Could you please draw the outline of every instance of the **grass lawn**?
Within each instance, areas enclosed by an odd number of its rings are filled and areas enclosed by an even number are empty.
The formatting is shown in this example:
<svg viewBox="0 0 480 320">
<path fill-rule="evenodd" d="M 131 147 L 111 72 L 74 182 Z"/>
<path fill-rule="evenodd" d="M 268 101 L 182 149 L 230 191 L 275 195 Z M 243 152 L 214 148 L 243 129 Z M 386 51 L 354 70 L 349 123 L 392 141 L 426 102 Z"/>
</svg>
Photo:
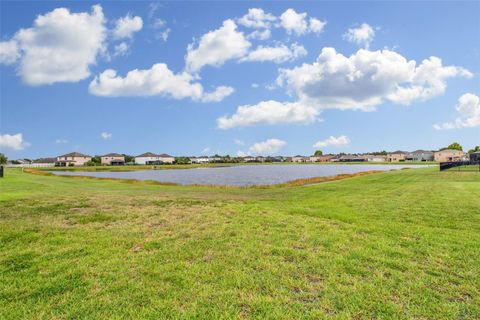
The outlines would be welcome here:
<svg viewBox="0 0 480 320">
<path fill-rule="evenodd" d="M 211 319 L 253 318 L 264 319 L 330 319 L 480 319 L 480 174 L 475 172 L 438 171 L 437 167 L 374 174 L 338 181 L 297 187 L 271 188 L 224 188 L 167 186 L 34 175 L 10 168 L 0 183 L 0 319 L 62 319 L 66 318 Z"/>
</svg>

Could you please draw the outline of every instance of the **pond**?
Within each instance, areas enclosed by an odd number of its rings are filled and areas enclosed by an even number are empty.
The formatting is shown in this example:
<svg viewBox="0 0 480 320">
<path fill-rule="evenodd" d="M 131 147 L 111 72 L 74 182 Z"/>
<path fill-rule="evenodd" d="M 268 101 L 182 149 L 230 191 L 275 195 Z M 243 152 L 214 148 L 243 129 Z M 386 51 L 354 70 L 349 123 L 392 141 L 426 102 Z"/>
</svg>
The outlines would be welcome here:
<svg viewBox="0 0 480 320">
<path fill-rule="evenodd" d="M 139 180 L 150 180 L 187 185 L 197 184 L 202 185 L 233 185 L 238 186 L 261 185 L 270 185 L 283 183 L 294 180 L 307 178 L 331 176 L 342 174 L 350 174 L 374 170 L 380 170 L 385 171 L 406 168 L 412 168 L 427 167 L 423 165 L 396 164 L 394 165 L 372 164 L 279 164 L 269 164 L 265 165 L 246 165 L 184 169 L 140 170 L 136 171 L 110 172 L 64 171 L 52 171 L 52 173 L 58 175 L 85 176 L 105 178 L 130 179 Z"/>
</svg>

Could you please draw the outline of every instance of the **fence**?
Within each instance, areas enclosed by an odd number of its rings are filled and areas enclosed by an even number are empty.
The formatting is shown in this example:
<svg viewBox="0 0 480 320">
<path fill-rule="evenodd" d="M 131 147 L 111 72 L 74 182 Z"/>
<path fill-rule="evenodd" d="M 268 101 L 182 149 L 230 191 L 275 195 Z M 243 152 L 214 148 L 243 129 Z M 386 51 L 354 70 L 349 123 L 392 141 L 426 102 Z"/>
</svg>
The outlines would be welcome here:
<svg viewBox="0 0 480 320">
<path fill-rule="evenodd" d="M 31 163 L 29 164 L 8 164 L 4 167 L 11 168 L 32 168 L 49 167 L 54 167 L 55 164 L 53 163 Z"/>
<path fill-rule="evenodd" d="M 441 162 L 439 166 L 440 167 L 440 171 L 448 170 L 453 171 L 473 171 L 480 172 L 480 162 L 478 161 L 457 161 L 455 162 Z"/>
</svg>

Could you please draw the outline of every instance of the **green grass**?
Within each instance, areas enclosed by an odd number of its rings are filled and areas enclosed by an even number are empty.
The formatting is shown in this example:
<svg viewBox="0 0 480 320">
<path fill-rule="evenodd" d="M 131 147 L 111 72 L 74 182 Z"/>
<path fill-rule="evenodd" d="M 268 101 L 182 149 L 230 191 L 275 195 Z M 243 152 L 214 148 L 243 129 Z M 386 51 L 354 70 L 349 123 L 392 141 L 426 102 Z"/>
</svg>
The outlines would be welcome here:
<svg viewBox="0 0 480 320">
<path fill-rule="evenodd" d="M 478 165 L 464 165 L 447 169 L 449 171 L 467 171 L 480 172 L 480 165 L 476 164 Z"/>
<path fill-rule="evenodd" d="M 227 189 L 223 188 L 167 186 L 35 175 L 9 169 L 0 181 L 0 319 L 104 319 L 109 318 L 122 319 L 236 319 L 327 319 L 480 319 L 480 174 L 475 172 L 439 172 L 437 167 L 375 174 L 338 181 L 295 187 Z"/>
</svg>

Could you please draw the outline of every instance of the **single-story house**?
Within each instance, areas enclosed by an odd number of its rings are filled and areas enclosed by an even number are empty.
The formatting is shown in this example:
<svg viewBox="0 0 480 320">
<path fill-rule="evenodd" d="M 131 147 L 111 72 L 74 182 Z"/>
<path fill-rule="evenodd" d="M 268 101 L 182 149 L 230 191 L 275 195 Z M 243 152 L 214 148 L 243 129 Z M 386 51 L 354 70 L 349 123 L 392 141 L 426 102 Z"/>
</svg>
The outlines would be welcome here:
<svg viewBox="0 0 480 320">
<path fill-rule="evenodd" d="M 255 161 L 258 162 L 264 162 L 268 159 L 266 157 L 262 156 L 257 156 L 256 158 L 255 156 Z"/>
<path fill-rule="evenodd" d="M 446 149 L 445 150 L 441 150 L 434 153 L 434 160 L 438 162 L 444 162 L 461 161 L 465 153 L 460 150 Z"/>
<path fill-rule="evenodd" d="M 135 164 L 146 165 L 164 164 L 166 163 L 170 164 L 174 163 L 175 159 L 174 157 L 167 154 L 156 154 L 149 152 L 142 154 L 135 157 Z"/>
<path fill-rule="evenodd" d="M 418 150 L 408 153 L 407 158 L 408 161 L 433 161 L 434 159 L 434 153 L 433 151 L 423 150 Z"/>
<path fill-rule="evenodd" d="M 331 159 L 335 156 L 331 155 L 312 155 L 314 156 L 310 156 L 310 162 L 327 162 L 331 161 Z"/>
<path fill-rule="evenodd" d="M 84 165 L 88 162 L 91 161 L 92 157 L 78 152 L 73 152 L 71 153 L 65 154 L 57 157 L 56 159 L 55 166 L 80 166 Z"/>
<path fill-rule="evenodd" d="M 256 161 L 256 157 L 250 156 L 246 156 L 243 158 L 245 162 L 254 162 Z"/>
<path fill-rule="evenodd" d="M 299 163 L 303 162 L 307 162 L 307 160 L 310 160 L 310 157 L 300 156 L 302 155 L 297 155 L 292 157 L 292 162 L 299 162 Z"/>
<path fill-rule="evenodd" d="M 359 155 L 343 155 L 338 158 L 338 162 L 363 162 L 367 161 L 367 158 L 363 156 Z"/>
<path fill-rule="evenodd" d="M 101 164 L 104 165 L 124 165 L 125 163 L 125 158 L 123 155 L 116 153 L 111 153 L 101 156 Z"/>
<path fill-rule="evenodd" d="M 386 161 L 391 162 L 398 162 L 405 161 L 407 158 L 408 152 L 399 150 L 387 154 Z"/>
<path fill-rule="evenodd" d="M 387 160 L 387 156 L 381 155 L 371 155 L 369 154 L 364 156 L 366 160 L 366 161 L 371 162 L 386 162 Z"/>
<path fill-rule="evenodd" d="M 190 157 L 192 163 L 201 164 L 209 163 L 210 162 L 210 158 L 207 156 L 202 156 L 198 157 Z"/>
</svg>

